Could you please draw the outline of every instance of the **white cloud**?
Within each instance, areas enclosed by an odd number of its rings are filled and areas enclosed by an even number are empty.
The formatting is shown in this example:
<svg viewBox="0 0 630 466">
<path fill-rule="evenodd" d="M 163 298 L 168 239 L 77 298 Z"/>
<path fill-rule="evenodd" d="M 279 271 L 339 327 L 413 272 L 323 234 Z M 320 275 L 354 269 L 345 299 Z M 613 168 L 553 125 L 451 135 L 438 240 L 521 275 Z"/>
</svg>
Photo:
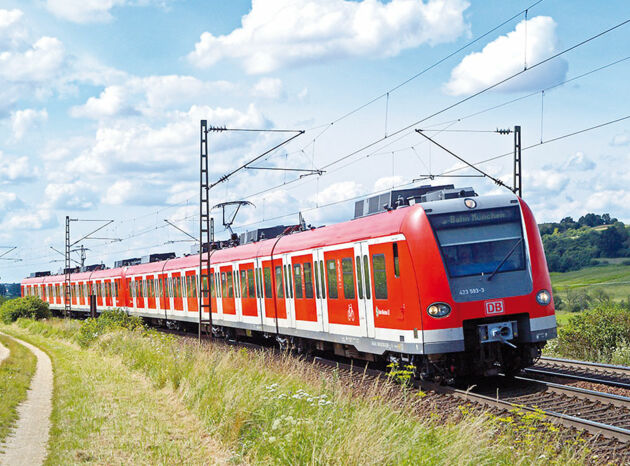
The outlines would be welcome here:
<svg viewBox="0 0 630 466">
<path fill-rule="evenodd" d="M 620 133 L 622 134 L 615 135 L 612 140 L 611 143 L 612 146 L 625 146 L 630 144 L 630 135 L 627 133 Z"/>
<path fill-rule="evenodd" d="M 524 69 L 524 47 L 527 42 L 527 64 L 534 64 L 558 52 L 558 40 L 556 36 L 556 23 L 551 17 L 539 16 L 527 21 L 520 22 L 513 31 L 496 39 L 485 46 L 482 51 L 469 54 L 452 70 L 450 80 L 444 87 L 446 92 L 453 95 L 471 94 L 500 81 Z M 568 64 L 564 59 L 558 58 L 531 70 L 497 88 L 504 91 L 515 91 L 539 89 L 551 83 L 561 81 L 566 75 Z"/>
<path fill-rule="evenodd" d="M 358 183 L 354 181 L 344 181 L 342 182 L 335 183 L 320 191 L 316 198 L 319 205 L 325 204 L 355 197 L 363 193 L 363 187 Z"/>
<path fill-rule="evenodd" d="M 0 191 L 0 215 L 4 215 L 4 213 L 14 209 L 19 208 L 23 205 L 22 201 L 18 198 L 16 194 L 12 192 L 4 192 Z"/>
<path fill-rule="evenodd" d="M 135 112 L 127 104 L 128 100 L 126 90 L 121 86 L 116 85 L 105 88 L 99 97 L 90 97 L 84 106 L 77 106 L 70 109 L 71 116 L 76 117 L 81 117 L 99 119 L 116 115 L 125 114 L 131 114 Z"/>
<path fill-rule="evenodd" d="M 5 156 L 0 149 L 0 184 L 10 182 L 18 182 L 30 180 L 37 176 L 38 172 L 31 164 L 28 157 L 24 156 L 19 157 L 9 156 Z"/>
<path fill-rule="evenodd" d="M 8 231 L 19 230 L 25 230 L 29 231 L 46 229 L 55 227 L 58 224 L 56 216 L 48 210 L 31 210 L 24 212 L 17 212 L 10 215 L 0 225 L 0 229 Z"/>
<path fill-rule="evenodd" d="M 594 169 L 596 166 L 596 164 L 582 152 L 577 152 L 571 156 L 559 167 L 563 170 L 572 171 L 585 171 Z"/>
<path fill-rule="evenodd" d="M 428 0 L 426 4 L 421 0 L 392 0 L 386 3 L 375 0 L 352 1 L 340 0 L 253 0 L 251 11 L 243 17 L 241 27 L 226 35 L 216 36 L 209 32 L 204 32 L 187 58 L 198 67 L 210 67 L 222 59 L 233 58 L 238 59 L 249 74 L 267 73 L 286 66 L 354 56 L 381 57 L 395 56 L 403 50 L 425 44 L 434 44 L 452 41 L 468 30 L 462 14 L 470 6 L 465 0 Z"/>
<path fill-rule="evenodd" d="M 385 190 L 390 189 L 394 186 L 401 184 L 403 182 L 403 178 L 400 176 L 389 176 L 380 178 L 375 182 L 374 187 L 374 191 L 381 191 Z"/>
<path fill-rule="evenodd" d="M 133 181 L 129 180 L 121 180 L 117 181 L 108 188 L 102 202 L 109 205 L 164 205 L 167 194 L 165 183 L 157 183 L 135 178 Z"/>
<path fill-rule="evenodd" d="M 49 11 L 56 16 L 65 20 L 77 23 L 84 23 L 107 22 L 113 19 L 110 11 L 115 7 L 127 5 L 136 6 L 144 6 L 152 4 L 163 5 L 168 2 L 164 0 L 68 0 L 46 0 L 46 6 Z"/>
<path fill-rule="evenodd" d="M 531 169 L 523 173 L 523 185 L 528 194 L 534 195 L 539 194 L 546 196 L 553 194 L 557 194 L 561 192 L 566 188 L 570 181 L 570 177 L 568 175 L 557 170 L 541 170 Z"/>
<path fill-rule="evenodd" d="M 26 31 L 20 21 L 23 15 L 22 11 L 18 9 L 14 9 L 10 10 L 0 9 L 0 50 L 5 50 L 16 47 L 26 39 Z"/>
<path fill-rule="evenodd" d="M 101 120 L 106 118 L 143 115 L 148 116 L 163 115 L 163 110 L 169 108 L 183 108 L 203 99 L 208 95 L 224 93 L 236 89 L 235 85 L 226 81 L 206 82 L 190 76 L 166 75 L 162 76 L 151 76 L 143 78 L 135 77 L 128 77 L 117 84 L 106 87 L 98 97 L 90 97 L 84 105 L 72 107 L 70 111 L 71 116 Z"/>
<path fill-rule="evenodd" d="M 20 140 L 28 130 L 48 120 L 48 114 L 46 109 L 39 110 L 31 109 L 26 109 L 24 110 L 20 110 L 12 113 L 11 118 L 12 129 L 13 131 L 13 136 L 16 140 Z"/>
<path fill-rule="evenodd" d="M 44 205 L 50 208 L 61 209 L 84 210 L 94 208 L 97 204 L 98 196 L 97 191 L 97 187 L 89 183 L 81 181 L 70 183 L 52 183 L 47 185 L 44 192 Z"/>
<path fill-rule="evenodd" d="M 64 64 L 65 57 L 65 53 L 63 45 L 57 38 L 51 37 L 42 37 L 33 44 L 31 48 L 23 52 L 16 50 L 12 50 L 0 52 L 0 78 L 4 79 L 10 82 L 21 82 L 25 81 L 34 82 L 38 82 L 47 81 L 57 77 Z"/>
<path fill-rule="evenodd" d="M 283 88 L 283 84 L 281 80 L 277 78 L 270 78 L 266 77 L 259 80 L 254 86 L 252 92 L 252 96 L 275 100 L 285 98 L 286 94 Z"/>
</svg>

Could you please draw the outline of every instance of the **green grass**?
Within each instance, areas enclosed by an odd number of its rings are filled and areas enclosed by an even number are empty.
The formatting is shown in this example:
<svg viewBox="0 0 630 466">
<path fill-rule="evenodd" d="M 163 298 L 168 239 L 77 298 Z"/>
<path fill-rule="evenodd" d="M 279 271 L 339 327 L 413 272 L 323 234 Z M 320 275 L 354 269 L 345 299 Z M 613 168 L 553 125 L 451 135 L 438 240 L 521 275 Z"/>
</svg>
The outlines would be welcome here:
<svg viewBox="0 0 630 466">
<path fill-rule="evenodd" d="M 0 445 L 3 443 L 18 419 L 17 408 L 20 403 L 26 399 L 26 395 L 36 368 L 37 360 L 34 354 L 29 350 L 14 340 L 6 336 L 0 335 L 0 343 L 10 350 L 10 355 L 4 360 L 0 366 Z"/>
<path fill-rule="evenodd" d="M 48 326 L 48 332 L 42 332 L 47 324 L 40 324 L 39 330 L 31 332 L 13 325 L 2 329 L 43 349 L 51 356 L 55 373 L 52 423 L 47 464 L 206 464 L 224 460 L 229 457 L 225 450 L 205 433 L 199 420 L 188 412 L 169 387 L 156 388 L 140 373 L 131 371 L 117 358 L 79 348 L 76 344 L 56 338 L 70 332 L 77 324 L 68 322 L 69 326 Z"/>
<path fill-rule="evenodd" d="M 627 300 L 630 295 L 630 266 L 618 264 L 614 265 L 610 265 L 589 267 L 576 271 L 562 273 L 554 272 L 550 274 L 553 287 L 563 295 L 568 288 L 576 290 L 580 288 L 591 294 L 598 289 L 602 290 L 611 297 L 614 301 Z"/>
<path fill-rule="evenodd" d="M 203 344 L 145 330 L 120 330 L 100 335 L 85 351 L 54 338 L 69 335 L 74 324 L 53 319 L 47 322 L 22 321 L 12 329 L 51 349 L 59 367 L 68 373 L 61 388 L 74 392 L 55 402 L 55 427 L 52 459 L 77 458 L 75 450 L 91 448 L 90 455 L 104 462 L 137 462 L 150 452 L 141 450 L 134 458 L 113 459 L 109 456 L 96 456 L 109 443 L 93 441 L 95 423 L 107 422 L 92 405 L 102 403 L 101 383 L 111 386 L 106 393 L 131 393 L 139 398 L 151 393 L 174 393 L 188 414 L 198 418 L 202 426 L 196 435 L 219 439 L 233 454 L 230 461 L 269 464 L 537 464 L 559 463 L 580 464 L 587 452 L 582 447 L 564 444 L 556 434 L 538 430 L 536 426 L 509 425 L 494 418 L 471 413 L 463 406 L 459 415 L 447 416 L 427 397 L 380 381 L 362 389 L 333 374 L 323 374 L 310 364 L 287 355 L 281 356 L 267 352 Z M 99 360 L 112 365 L 112 357 L 130 371 L 126 378 L 145 376 L 152 384 L 138 383 L 132 390 Z M 91 371 L 108 369 L 89 384 L 82 380 L 86 367 Z M 115 442 L 134 426 L 124 424 L 108 442 Z M 156 420 L 149 418 L 138 422 L 146 429 L 155 424 Z M 130 414 L 117 412 L 108 414 L 107 419 Z M 147 408 L 145 417 L 155 412 Z M 79 415 L 75 404 L 80 404 Z"/>
</svg>

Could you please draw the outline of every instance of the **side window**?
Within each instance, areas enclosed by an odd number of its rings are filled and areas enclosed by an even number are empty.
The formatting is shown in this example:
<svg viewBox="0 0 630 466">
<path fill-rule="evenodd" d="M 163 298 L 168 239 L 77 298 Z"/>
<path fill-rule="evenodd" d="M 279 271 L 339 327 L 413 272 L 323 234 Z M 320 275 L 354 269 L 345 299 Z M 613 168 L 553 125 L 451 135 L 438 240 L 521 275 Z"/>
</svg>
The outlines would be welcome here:
<svg viewBox="0 0 630 466">
<path fill-rule="evenodd" d="M 247 291 L 247 273 L 245 270 L 241 270 L 240 273 L 240 277 L 241 277 L 240 281 L 241 297 L 243 298 L 247 298 L 248 296 Z"/>
<path fill-rule="evenodd" d="M 198 298 L 197 289 L 197 282 L 198 280 L 197 275 L 193 275 L 195 276 L 191 276 L 191 285 L 192 297 Z"/>
<path fill-rule="evenodd" d="M 291 266 L 290 264 L 287 268 L 287 273 L 289 284 L 288 289 L 289 287 L 289 292 L 290 298 L 294 298 L 293 283 L 293 275 L 291 272 Z"/>
<path fill-rule="evenodd" d="M 262 296 L 262 277 L 261 273 L 260 268 L 256 268 L 256 281 L 257 297 L 261 298 Z"/>
<path fill-rule="evenodd" d="M 275 279 L 276 293 L 278 298 L 284 298 L 283 280 L 282 271 L 282 266 L 276 266 L 275 269 Z"/>
<path fill-rule="evenodd" d="M 302 273 L 301 264 L 295 264 L 293 267 L 293 276 L 295 287 L 295 299 L 303 299 L 302 280 Z"/>
<path fill-rule="evenodd" d="M 375 299 L 387 299 L 387 284 L 386 269 L 385 258 L 384 254 L 373 254 L 372 257 L 372 270 L 374 281 L 374 293 Z"/>
<path fill-rule="evenodd" d="M 363 299 L 363 278 L 361 268 L 361 260 L 360 256 L 356 256 L 355 262 L 356 264 L 357 269 L 358 287 L 358 293 L 359 299 Z"/>
<path fill-rule="evenodd" d="M 227 283 L 226 274 L 225 272 L 221 272 L 221 283 L 222 293 L 222 297 L 225 298 L 227 297 Z"/>
<path fill-rule="evenodd" d="M 318 269 L 318 261 L 315 261 L 314 264 L 315 287 L 316 292 L 316 296 L 319 300 L 321 296 L 320 289 L 320 285 Z"/>
<path fill-rule="evenodd" d="M 215 290 L 214 273 L 211 273 L 210 278 L 209 276 L 210 286 L 210 294 L 212 298 L 216 297 Z M 203 279 L 203 288 L 207 290 L 208 288 L 207 278 L 205 276 Z"/>
<path fill-rule="evenodd" d="M 265 298 L 272 298 L 272 290 L 271 275 L 271 271 L 270 267 L 264 267 L 263 274 L 264 272 L 264 280 Z"/>
<path fill-rule="evenodd" d="M 233 276 L 231 271 L 226 274 L 227 278 L 227 290 L 228 298 L 232 298 L 234 297 L 233 280 Z"/>
<path fill-rule="evenodd" d="M 312 266 L 310 262 L 308 262 L 303 264 L 304 270 L 304 274 L 305 294 L 305 298 L 309 299 L 313 299 L 313 287 L 312 270 Z"/>
<path fill-rule="evenodd" d="M 326 261 L 327 272 L 327 276 L 328 280 L 327 279 L 328 294 L 330 299 L 338 299 L 337 278 L 337 268 L 336 261 L 333 259 Z"/>
<path fill-rule="evenodd" d="M 363 269 L 366 293 L 366 299 L 371 299 L 371 283 L 369 273 L 368 259 L 367 255 L 363 255 Z"/>
<path fill-rule="evenodd" d="M 349 258 L 343 258 L 342 261 L 343 286 L 344 290 L 344 299 L 355 299 L 354 271 L 353 262 L 351 257 Z"/>
<path fill-rule="evenodd" d="M 253 269 L 249 269 L 248 271 L 247 269 L 247 278 L 248 294 L 250 298 L 256 298 L 255 289 L 254 273 Z"/>
<path fill-rule="evenodd" d="M 289 291 L 289 282 L 287 274 L 287 265 L 285 264 L 283 268 L 284 272 L 285 290 L 287 298 L 290 298 L 291 296 L 290 292 Z"/>
<path fill-rule="evenodd" d="M 319 260 L 320 270 L 320 280 L 321 284 L 322 298 L 325 299 L 326 297 L 326 293 L 325 288 L 326 290 L 325 282 L 326 284 L 324 269 L 324 263 L 322 259 L 320 262 Z"/>
<path fill-rule="evenodd" d="M 396 241 L 394 244 L 393 242 L 393 247 L 394 267 L 394 274 L 397 279 L 400 275 L 399 260 L 398 244 Z"/>
</svg>

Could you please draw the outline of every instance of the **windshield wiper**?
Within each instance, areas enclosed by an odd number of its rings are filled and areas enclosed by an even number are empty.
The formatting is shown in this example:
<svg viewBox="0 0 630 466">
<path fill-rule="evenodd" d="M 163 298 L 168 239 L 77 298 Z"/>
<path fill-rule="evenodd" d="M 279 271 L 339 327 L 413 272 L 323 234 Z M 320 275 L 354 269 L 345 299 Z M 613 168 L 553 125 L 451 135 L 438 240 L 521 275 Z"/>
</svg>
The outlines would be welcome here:
<svg viewBox="0 0 630 466">
<path fill-rule="evenodd" d="M 522 242 L 522 236 L 514 245 L 502 260 L 496 268 L 488 278 L 487 281 L 490 281 L 497 273 L 507 260 L 512 254 L 520 243 Z"/>
</svg>

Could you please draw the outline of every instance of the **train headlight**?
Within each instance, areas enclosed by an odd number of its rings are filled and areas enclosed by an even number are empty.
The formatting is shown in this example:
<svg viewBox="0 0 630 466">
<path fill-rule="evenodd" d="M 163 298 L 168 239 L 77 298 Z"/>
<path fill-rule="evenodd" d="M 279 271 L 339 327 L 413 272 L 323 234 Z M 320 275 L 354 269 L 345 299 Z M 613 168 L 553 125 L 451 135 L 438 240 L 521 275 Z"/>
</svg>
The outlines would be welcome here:
<svg viewBox="0 0 630 466">
<path fill-rule="evenodd" d="M 543 289 L 538 292 L 536 296 L 536 299 L 539 305 L 548 305 L 551 301 L 551 295 L 548 291 Z"/>
<path fill-rule="evenodd" d="M 439 303 L 434 303 L 427 307 L 427 312 L 429 316 L 438 318 L 447 316 L 451 311 L 451 307 L 445 303 L 441 303 L 437 302 Z"/>
</svg>

